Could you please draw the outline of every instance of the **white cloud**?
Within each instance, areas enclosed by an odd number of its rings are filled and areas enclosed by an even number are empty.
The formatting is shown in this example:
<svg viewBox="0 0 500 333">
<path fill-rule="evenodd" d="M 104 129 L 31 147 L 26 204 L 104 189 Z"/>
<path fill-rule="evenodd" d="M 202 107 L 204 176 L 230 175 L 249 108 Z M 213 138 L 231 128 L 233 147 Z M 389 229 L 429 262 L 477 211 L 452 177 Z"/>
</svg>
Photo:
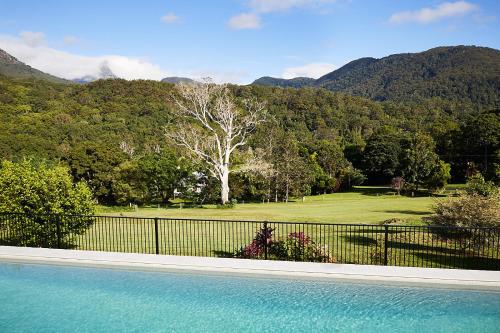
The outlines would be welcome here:
<svg viewBox="0 0 500 333">
<path fill-rule="evenodd" d="M 118 55 L 84 56 L 58 50 L 50 47 L 45 44 L 45 37 L 43 33 L 22 32 L 19 37 L 0 35 L 0 48 L 33 67 L 56 76 L 68 79 L 78 78 L 89 75 L 99 77 L 103 64 L 106 64 L 115 75 L 121 78 L 130 79 L 160 79 L 171 74 L 161 68 L 157 65 L 140 58 L 128 57 Z"/>
<path fill-rule="evenodd" d="M 34 47 L 42 45 L 44 45 L 46 42 L 45 34 L 41 32 L 24 31 L 20 33 L 20 37 L 24 43 L 30 46 Z"/>
<path fill-rule="evenodd" d="M 176 15 L 175 14 L 170 12 L 171 13 L 168 13 L 162 17 L 161 16 L 161 20 L 165 23 L 170 24 L 178 22 L 180 19 L 180 17 Z"/>
<path fill-rule="evenodd" d="M 0 35 L 0 48 L 22 61 L 33 67 L 50 74 L 67 79 L 81 78 L 87 76 L 99 77 L 103 74 L 103 70 L 108 68 L 118 77 L 126 79 L 149 79 L 158 80 L 170 76 L 179 76 L 192 78 L 198 80 L 203 77 L 212 77 L 214 82 L 221 83 L 225 82 L 240 83 L 248 77 L 248 73 L 243 71 L 225 71 L 210 69 L 197 70 L 195 69 L 179 71 L 168 71 L 153 63 L 141 58 L 116 55 L 84 56 L 59 50 L 48 46 L 45 42 L 45 36 L 41 33 L 35 33 L 39 38 L 37 43 L 31 38 L 33 34 L 22 33 L 18 37 L 7 35 Z"/>
<path fill-rule="evenodd" d="M 338 68 L 334 65 L 329 63 L 310 63 L 305 65 L 296 67 L 290 67 L 285 69 L 282 75 L 283 79 L 289 79 L 297 77 L 308 77 L 316 79 Z"/>
<path fill-rule="evenodd" d="M 236 29 L 256 29 L 260 28 L 261 25 L 260 18 L 258 15 L 251 13 L 244 13 L 231 17 L 228 23 L 228 24 L 231 28 Z"/>
<path fill-rule="evenodd" d="M 389 19 L 390 23 L 398 24 L 414 22 L 425 24 L 441 20 L 446 18 L 459 17 L 466 15 L 479 8 L 477 6 L 465 1 L 457 1 L 455 2 L 445 2 L 432 8 L 424 8 L 413 11 L 404 11 L 393 14 Z"/>
<path fill-rule="evenodd" d="M 325 4 L 334 2 L 337 0 L 248 0 L 247 5 L 250 9 L 250 13 L 243 13 L 231 17 L 228 23 L 229 26 L 234 29 L 256 29 L 261 27 L 261 19 L 260 15 L 275 12 L 285 11 L 293 8 L 312 7 L 319 7 Z"/>
<path fill-rule="evenodd" d="M 63 38 L 63 40 L 64 44 L 68 45 L 72 45 L 77 43 L 80 40 L 77 37 L 69 35 L 68 35 Z"/>
<path fill-rule="evenodd" d="M 320 6 L 327 3 L 331 3 L 336 0 L 250 0 L 248 4 L 250 8 L 257 12 L 262 13 L 267 13 L 279 11 L 285 11 L 292 8 L 305 7 L 315 7 Z"/>
</svg>

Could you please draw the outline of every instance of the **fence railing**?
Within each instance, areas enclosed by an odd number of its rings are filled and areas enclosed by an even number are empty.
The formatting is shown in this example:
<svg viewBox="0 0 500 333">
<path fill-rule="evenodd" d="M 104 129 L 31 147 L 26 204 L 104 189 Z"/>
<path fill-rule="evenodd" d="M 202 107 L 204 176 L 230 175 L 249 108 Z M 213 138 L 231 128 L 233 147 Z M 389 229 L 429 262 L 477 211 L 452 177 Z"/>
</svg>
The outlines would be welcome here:
<svg viewBox="0 0 500 333">
<path fill-rule="evenodd" d="M 0 245 L 79 249 L 84 250 L 194 256 L 227 257 L 279 260 L 309 261 L 381 265 L 475 269 L 500 270 L 500 228 L 469 228 L 424 226 L 306 223 L 185 219 L 68 215 L 45 215 L 31 216 L 23 214 L 4 214 L 0 215 Z"/>
</svg>

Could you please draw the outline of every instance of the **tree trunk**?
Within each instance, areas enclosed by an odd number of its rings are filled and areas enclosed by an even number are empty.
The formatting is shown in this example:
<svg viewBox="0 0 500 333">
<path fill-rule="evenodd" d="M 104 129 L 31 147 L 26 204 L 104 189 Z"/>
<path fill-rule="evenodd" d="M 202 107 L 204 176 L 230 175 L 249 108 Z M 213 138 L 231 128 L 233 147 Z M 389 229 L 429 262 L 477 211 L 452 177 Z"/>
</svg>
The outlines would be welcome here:
<svg viewBox="0 0 500 333">
<path fill-rule="evenodd" d="M 289 198 L 289 184 L 287 179 L 286 185 L 285 200 L 285 202 L 288 202 Z"/>
<path fill-rule="evenodd" d="M 227 164 L 224 164 L 222 167 L 221 188 L 221 200 L 222 204 L 225 204 L 229 202 L 229 169 Z"/>
</svg>

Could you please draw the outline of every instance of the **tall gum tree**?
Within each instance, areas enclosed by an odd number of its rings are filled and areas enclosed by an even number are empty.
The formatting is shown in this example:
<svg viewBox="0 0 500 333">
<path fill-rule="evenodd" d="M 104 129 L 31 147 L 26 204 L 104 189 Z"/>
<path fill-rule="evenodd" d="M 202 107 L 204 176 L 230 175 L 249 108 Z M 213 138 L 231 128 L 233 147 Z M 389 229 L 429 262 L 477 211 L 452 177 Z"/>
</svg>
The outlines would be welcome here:
<svg viewBox="0 0 500 333">
<path fill-rule="evenodd" d="M 225 205 L 229 200 L 229 174 L 235 170 L 231 166 L 231 157 L 234 152 L 246 144 L 249 134 L 255 130 L 256 126 L 266 120 L 266 113 L 264 104 L 253 99 L 245 99 L 237 101 L 226 85 L 218 85 L 213 83 L 208 78 L 201 83 L 191 84 L 181 84 L 176 87 L 176 94 L 173 98 L 175 103 L 178 120 L 167 134 L 173 141 L 187 150 L 193 158 L 203 162 L 213 176 L 220 180 L 221 190 L 221 202 Z"/>
</svg>

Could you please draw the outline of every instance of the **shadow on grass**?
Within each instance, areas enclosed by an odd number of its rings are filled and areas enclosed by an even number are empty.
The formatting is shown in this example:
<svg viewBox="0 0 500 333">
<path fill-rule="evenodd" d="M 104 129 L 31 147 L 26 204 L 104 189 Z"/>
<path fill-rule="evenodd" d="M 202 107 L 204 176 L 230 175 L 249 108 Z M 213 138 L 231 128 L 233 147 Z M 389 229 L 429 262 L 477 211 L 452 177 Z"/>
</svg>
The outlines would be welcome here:
<svg viewBox="0 0 500 333">
<path fill-rule="evenodd" d="M 397 214 L 418 215 L 429 215 L 433 213 L 427 211 L 409 210 L 384 210 L 382 211 L 377 211 L 380 212 Z"/>
<path fill-rule="evenodd" d="M 351 190 L 351 191 L 355 193 L 359 193 L 363 195 L 372 196 L 392 195 L 395 193 L 391 188 L 387 187 L 356 187 Z"/>
<path fill-rule="evenodd" d="M 462 269 L 468 269 L 491 270 L 500 270 L 500 259 L 489 258 L 473 256 L 454 256 L 438 254 L 416 253 L 413 255 L 425 261 L 430 261 L 436 264 L 436 266 L 457 268 Z"/>
<path fill-rule="evenodd" d="M 366 187 L 362 186 L 360 187 L 354 187 L 351 191 L 355 193 L 359 193 L 363 195 L 372 196 L 398 196 L 392 188 L 388 187 L 378 186 L 380 187 Z M 406 197 L 410 198 L 415 197 L 445 197 L 448 195 L 445 193 L 430 193 L 425 190 L 420 190 L 416 191 L 411 191 L 401 192 L 400 197 Z"/>
<path fill-rule="evenodd" d="M 220 258 L 234 258 L 235 256 L 236 255 L 232 252 L 226 251 L 214 250 L 213 252 L 215 255 L 216 256 Z"/>
<path fill-rule="evenodd" d="M 459 249 L 449 248 L 441 246 L 433 246 L 422 244 L 417 244 L 409 242 L 401 242 L 388 240 L 387 245 L 388 243 L 388 248 L 395 249 L 413 251 L 421 251 L 426 252 L 425 255 L 430 252 L 440 252 L 444 254 L 460 255 L 464 255 L 464 251 Z"/>
<path fill-rule="evenodd" d="M 343 236 L 343 238 L 347 241 L 356 245 L 365 246 L 372 245 L 376 245 L 377 243 L 378 242 L 374 239 L 370 237 L 355 235 L 353 236 Z"/>
</svg>

